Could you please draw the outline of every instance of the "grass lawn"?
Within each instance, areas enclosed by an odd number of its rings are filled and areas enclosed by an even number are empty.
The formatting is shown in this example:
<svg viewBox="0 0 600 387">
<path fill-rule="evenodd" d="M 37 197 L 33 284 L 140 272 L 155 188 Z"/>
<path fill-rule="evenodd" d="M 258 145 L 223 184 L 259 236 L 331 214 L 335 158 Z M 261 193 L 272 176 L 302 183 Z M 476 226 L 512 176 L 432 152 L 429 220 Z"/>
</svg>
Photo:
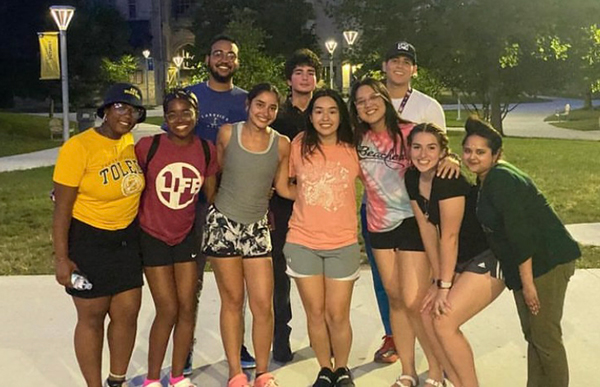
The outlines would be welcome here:
<svg viewBox="0 0 600 387">
<path fill-rule="evenodd" d="M 572 110 L 569 115 L 567 120 L 562 121 L 558 121 L 556 116 L 553 114 L 545 118 L 544 121 L 550 122 L 551 125 L 561 128 L 585 131 L 589 131 L 600 130 L 600 108 L 596 108 L 592 110 L 584 110 L 582 109 Z"/>
<path fill-rule="evenodd" d="M 0 157 L 42 150 L 57 147 L 61 145 L 61 141 L 50 140 L 49 123 L 49 117 L 34 116 L 25 114 L 4 112 L 0 112 L 0 143 L 2 143 L 2 147 L 0 147 Z"/>
<path fill-rule="evenodd" d="M 597 153 L 597 142 L 543 139 L 529 139 L 507 138 L 505 145 L 505 159 L 513 163 L 531 175 L 553 205 L 565 223 L 577 223 L 600 222 L 600 202 L 598 198 L 598 187 L 600 187 L 600 157 L 589 157 Z M 35 274 L 52 274 L 51 220 L 53 207 L 48 195 L 52 185 L 51 179 L 52 167 L 31 170 L 0 173 L 0 275 Z M 600 247 L 583 246 L 584 258 L 577 264 L 583 268 L 600 268 Z M 460 150 L 461 133 L 450 133 L 453 150 Z"/>
<path fill-rule="evenodd" d="M 161 126 L 164 122 L 164 117 L 160 116 L 161 117 L 147 117 L 144 123 L 156 125 Z"/>
<path fill-rule="evenodd" d="M 459 127 L 464 128 L 464 124 L 467 118 L 470 114 L 467 110 L 463 109 L 461 109 L 461 118 L 459 121 L 457 118 L 457 110 L 453 109 L 454 110 L 446 110 L 444 111 L 446 120 L 446 127 L 450 128 L 455 127 Z"/>
</svg>

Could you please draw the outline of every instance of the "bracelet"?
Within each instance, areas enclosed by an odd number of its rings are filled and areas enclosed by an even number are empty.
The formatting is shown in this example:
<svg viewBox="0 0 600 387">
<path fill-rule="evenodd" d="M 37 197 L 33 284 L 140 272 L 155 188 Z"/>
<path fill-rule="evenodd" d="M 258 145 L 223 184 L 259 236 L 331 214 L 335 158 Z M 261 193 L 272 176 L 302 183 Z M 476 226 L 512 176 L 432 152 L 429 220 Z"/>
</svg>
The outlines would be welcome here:
<svg viewBox="0 0 600 387">
<path fill-rule="evenodd" d="M 460 164 L 461 164 L 461 160 L 462 161 L 460 157 L 457 153 L 451 152 L 449 153 L 448 153 L 446 157 L 452 158 Z"/>
<path fill-rule="evenodd" d="M 446 282 L 440 279 L 438 279 L 436 283 L 437 283 L 437 287 L 440 289 L 449 289 L 452 287 L 453 283 L 451 282 Z"/>
</svg>

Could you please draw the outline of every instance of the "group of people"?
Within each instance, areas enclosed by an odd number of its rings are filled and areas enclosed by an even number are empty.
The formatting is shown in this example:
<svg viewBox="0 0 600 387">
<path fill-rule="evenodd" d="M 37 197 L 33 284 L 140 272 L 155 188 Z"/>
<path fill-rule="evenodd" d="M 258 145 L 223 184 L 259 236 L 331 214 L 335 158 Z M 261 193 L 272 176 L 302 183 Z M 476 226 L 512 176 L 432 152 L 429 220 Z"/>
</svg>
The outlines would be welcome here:
<svg viewBox="0 0 600 387">
<path fill-rule="evenodd" d="M 488 124 L 476 118 L 468 118 L 460 157 L 449 150 L 442 107 L 434 99 L 412 88 L 409 81 L 417 72 L 416 50 L 410 43 L 396 42 L 384 55 L 385 84 L 369 77 L 353 83 L 348 104 L 337 91 L 316 88 L 321 69 L 319 58 L 307 48 L 296 51 L 285 64 L 285 76 L 291 92 L 281 107 L 279 90 L 268 82 L 255 85 L 248 93 L 233 85 L 233 75 L 239 66 L 237 42 L 228 36 L 216 36 L 205 59 L 209 72 L 209 81 L 167 93 L 163 102 L 165 133 L 141 139 L 135 146 L 130 131 L 146 117 L 139 88 L 128 84 L 116 84 L 108 91 L 98 113 L 103 123 L 72 138 L 61 148 L 54 175 L 56 201 L 53 232 L 57 281 L 66 287 L 76 306 L 75 353 L 87 386 L 102 386 L 101 363 L 105 317 L 110 316 L 107 335 L 110 352 L 108 387 L 123 386 L 134 343 L 144 274 L 157 310 L 149 336 L 148 369 L 144 387 L 158 387 L 169 338 L 174 337 L 169 387 L 194 387 L 190 379 L 196 316 L 206 258 L 210 260 L 221 300 L 220 330 L 229 370 L 228 387 L 250 387 L 244 361 L 254 361 L 244 346 L 244 310 L 247 301 L 251 312 L 256 387 L 278 386 L 269 369 L 269 358 L 284 364 L 294 359 L 290 341 L 290 278 L 294 279 L 304 307 L 311 346 L 320 368 L 313 387 L 355 386 L 348 362 L 352 342 L 351 303 L 354 284 L 360 273 L 356 180 L 365 186 L 360 212 L 363 236 L 385 332 L 382 346 L 375 354 L 374 361 L 393 363 L 399 359 L 403 370 L 392 387 L 415 387 L 419 383 L 415 360 L 415 342 L 417 338 L 429 364 L 425 387 L 478 386 L 473 352 L 460 327 L 497 298 L 506 286 L 513 291 L 528 349 L 528 386 L 568 386 L 568 368 L 560 324 L 566 287 L 581 251 L 527 174 L 501 159 L 503 138 Z M 93 288 L 81 290 L 73 288 L 72 273 L 86 276 Z M 477 177 L 475 186 L 461 171 L 461 161 Z"/>
</svg>

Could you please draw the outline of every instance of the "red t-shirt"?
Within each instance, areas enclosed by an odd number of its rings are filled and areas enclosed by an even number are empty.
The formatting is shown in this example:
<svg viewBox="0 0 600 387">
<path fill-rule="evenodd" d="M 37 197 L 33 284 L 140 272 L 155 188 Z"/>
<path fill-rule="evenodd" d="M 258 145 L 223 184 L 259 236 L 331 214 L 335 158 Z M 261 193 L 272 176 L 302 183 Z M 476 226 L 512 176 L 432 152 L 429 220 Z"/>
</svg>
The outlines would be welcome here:
<svg viewBox="0 0 600 387">
<path fill-rule="evenodd" d="M 146 158 L 152 142 L 152 137 L 142 138 L 135 146 L 136 156 L 141 167 L 146 170 L 146 187 L 142 194 L 139 213 L 140 226 L 146 232 L 172 246 L 178 244 L 188 235 L 194 224 L 198 194 L 204 182 L 205 178 L 217 174 L 218 166 L 215 148 L 209 141 L 210 156 L 209 167 L 206 166 L 204 151 L 199 139 L 195 135 L 192 144 L 182 146 L 174 144 L 166 134 L 161 134 L 160 142 L 156 152 L 151 160 L 148 168 L 146 168 Z"/>
</svg>

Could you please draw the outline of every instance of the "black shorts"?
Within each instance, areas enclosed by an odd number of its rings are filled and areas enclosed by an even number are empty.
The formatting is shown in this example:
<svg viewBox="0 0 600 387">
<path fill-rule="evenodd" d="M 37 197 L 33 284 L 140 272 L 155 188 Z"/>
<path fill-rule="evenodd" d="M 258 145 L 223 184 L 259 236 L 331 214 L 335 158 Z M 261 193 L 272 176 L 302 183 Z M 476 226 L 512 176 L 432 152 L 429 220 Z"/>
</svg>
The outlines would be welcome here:
<svg viewBox="0 0 600 387">
<path fill-rule="evenodd" d="M 142 266 L 139 243 L 139 227 L 137 219 L 124 229 L 114 231 L 99 229 L 73 218 L 69 230 L 69 257 L 78 267 L 80 272 L 86 276 L 93 286 L 90 290 L 77 290 L 70 288 L 66 288 L 67 293 L 75 297 L 86 298 L 94 298 L 114 295 L 130 289 L 138 288 L 143 285 Z"/>
<path fill-rule="evenodd" d="M 140 240 L 143 266 L 163 266 L 172 265 L 176 263 L 180 263 L 196 261 L 199 250 L 199 243 L 197 239 L 197 233 L 193 227 L 189 234 L 179 244 L 171 246 L 161 240 L 156 238 L 142 230 Z"/>
<path fill-rule="evenodd" d="M 391 249 L 403 251 L 414 251 L 423 252 L 425 251 L 417 223 L 415 217 L 411 217 L 403 220 L 399 226 L 392 230 L 384 232 L 369 232 L 369 237 L 372 249 Z"/>
<path fill-rule="evenodd" d="M 456 273 L 470 272 L 478 274 L 485 274 L 489 272 L 492 277 L 503 280 L 503 275 L 500 266 L 500 264 L 491 250 L 488 249 L 468 260 L 463 262 L 458 262 L 455 268 Z"/>
</svg>

